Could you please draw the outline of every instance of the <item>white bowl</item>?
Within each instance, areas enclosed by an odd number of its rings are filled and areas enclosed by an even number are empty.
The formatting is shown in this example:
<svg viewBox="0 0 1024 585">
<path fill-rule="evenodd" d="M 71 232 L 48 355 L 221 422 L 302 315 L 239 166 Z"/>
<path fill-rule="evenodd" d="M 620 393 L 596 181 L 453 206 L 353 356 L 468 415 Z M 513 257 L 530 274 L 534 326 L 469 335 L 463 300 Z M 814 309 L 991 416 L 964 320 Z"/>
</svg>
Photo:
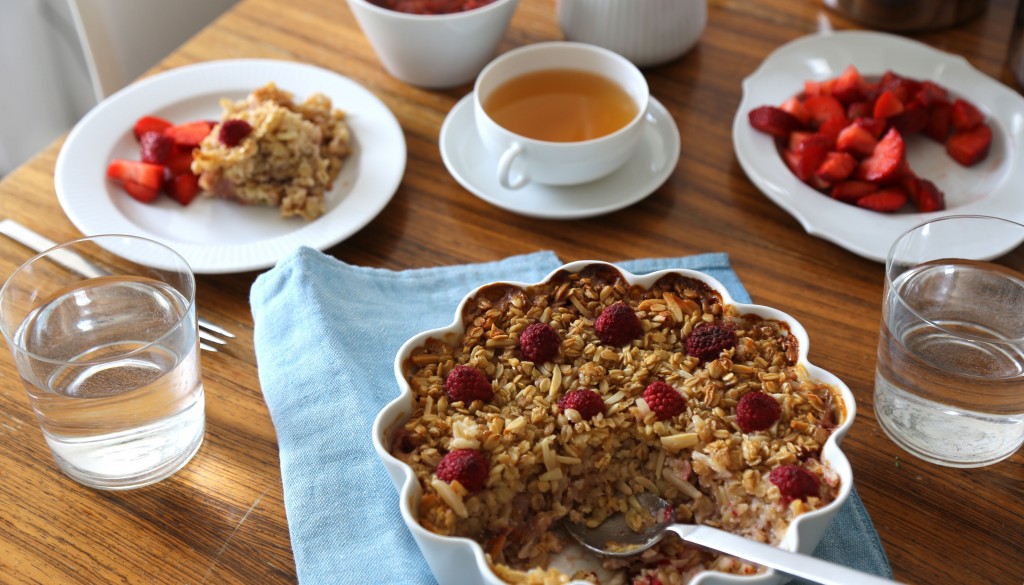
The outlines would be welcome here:
<svg viewBox="0 0 1024 585">
<path fill-rule="evenodd" d="M 464 12 L 436 15 L 422 15 L 399 12 L 378 6 L 366 0 L 348 0 L 349 7 L 388 72 L 403 82 L 425 88 L 442 89 L 470 83 L 496 53 L 519 0 L 497 0 L 485 6 Z"/>
<path fill-rule="evenodd" d="M 394 372 L 402 394 L 378 412 L 373 426 L 372 437 L 375 449 L 399 492 L 400 510 L 403 519 L 439 582 L 472 585 L 501 585 L 505 583 L 490 570 L 482 546 L 469 538 L 441 536 L 425 529 L 416 519 L 421 490 L 413 469 L 390 454 L 389 449 L 392 432 L 412 415 L 413 395 L 405 376 L 405 367 L 414 349 L 424 345 L 429 338 L 451 343 L 460 339 L 465 329 L 462 317 L 465 308 L 481 290 L 491 285 L 486 285 L 471 292 L 463 299 L 455 313 L 455 319 L 449 326 L 420 333 L 405 342 L 395 358 Z M 853 486 L 852 468 L 838 445 L 852 425 L 856 412 L 855 398 L 847 386 L 834 375 L 808 362 L 809 339 L 805 329 L 785 312 L 759 305 L 736 303 L 722 284 L 706 274 L 687 269 L 665 270 L 637 276 L 605 262 L 577 261 L 560 267 L 545 277 L 545 283 L 562 272 L 577 273 L 594 264 L 610 267 L 618 271 L 630 285 L 648 289 L 666 274 L 677 274 L 702 281 L 721 295 L 724 304 L 734 306 L 740 314 L 750 314 L 786 323 L 792 335 L 797 338 L 799 347 L 797 365 L 803 367 L 809 378 L 832 386 L 841 396 L 846 416 L 840 425 L 835 428 L 823 447 L 821 460 L 839 477 L 840 486 L 835 499 L 821 508 L 802 514 L 791 522 L 779 546 L 787 550 L 811 554 L 820 541 L 835 514 L 847 499 Z M 742 576 L 713 571 L 700 572 L 690 585 L 770 585 L 783 582 L 788 577 L 770 570 L 753 576 Z M 564 558 L 557 561 L 561 569 L 591 567 L 585 560 L 581 566 Z M 510 282 L 512 286 L 526 288 L 538 284 Z M 578 585 L 588 585 L 581 581 L 573 581 Z"/>
</svg>

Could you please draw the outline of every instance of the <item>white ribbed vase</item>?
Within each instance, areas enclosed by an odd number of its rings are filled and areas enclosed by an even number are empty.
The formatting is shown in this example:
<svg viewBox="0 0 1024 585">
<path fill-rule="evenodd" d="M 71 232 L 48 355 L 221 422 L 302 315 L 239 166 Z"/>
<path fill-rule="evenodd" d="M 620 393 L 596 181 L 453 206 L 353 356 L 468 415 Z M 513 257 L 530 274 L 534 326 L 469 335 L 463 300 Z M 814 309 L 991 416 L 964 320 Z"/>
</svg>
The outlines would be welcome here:
<svg viewBox="0 0 1024 585">
<path fill-rule="evenodd" d="M 683 55 L 697 42 L 707 23 L 707 0 L 557 0 L 557 18 L 566 40 L 590 43 L 615 51 L 641 67 L 662 64 Z"/>
</svg>

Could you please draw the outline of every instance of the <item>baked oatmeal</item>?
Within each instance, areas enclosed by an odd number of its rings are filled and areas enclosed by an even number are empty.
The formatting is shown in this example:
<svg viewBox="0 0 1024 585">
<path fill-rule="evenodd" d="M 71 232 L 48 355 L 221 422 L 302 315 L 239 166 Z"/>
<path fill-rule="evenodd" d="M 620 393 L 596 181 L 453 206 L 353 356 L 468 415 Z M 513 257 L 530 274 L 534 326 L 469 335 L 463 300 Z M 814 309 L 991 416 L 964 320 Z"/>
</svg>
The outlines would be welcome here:
<svg viewBox="0 0 1024 585">
<path fill-rule="evenodd" d="M 279 207 L 282 218 L 298 216 L 311 220 L 324 214 L 326 193 L 331 189 L 350 151 L 350 131 L 343 111 L 334 108 L 329 98 L 317 92 L 301 103 L 296 103 L 292 94 L 269 83 L 240 101 L 220 100 L 223 111 L 220 121 L 195 150 L 192 171 L 199 176 L 199 184 L 205 195 L 226 198 L 240 203 Z"/>
<path fill-rule="evenodd" d="M 822 446 L 846 415 L 838 390 L 810 379 L 798 361 L 798 343 L 786 323 L 740 313 L 704 282 L 675 273 L 664 277 L 648 290 L 629 285 L 613 266 L 593 265 L 578 273 L 563 272 L 547 282 L 526 289 L 502 284 L 485 287 L 464 308 L 465 333 L 458 339 L 431 339 L 411 353 L 403 371 L 413 391 L 413 416 L 392 433 L 390 452 L 413 469 L 422 489 L 417 520 L 436 534 L 469 537 L 481 544 L 495 573 L 509 583 L 564 583 L 571 577 L 547 566 L 549 556 L 561 551 L 568 537 L 558 528 L 563 521 L 595 526 L 619 511 L 636 530 L 646 521 L 635 495 L 649 491 L 671 502 L 679 520 L 719 527 L 762 542 L 779 543 L 793 518 L 835 500 L 840 478 L 821 461 Z M 703 569 L 752 575 L 758 567 L 686 545 L 671 533 L 655 547 L 633 558 L 603 559 L 602 564 L 616 575 L 611 582 L 681 584 Z M 597 582 L 594 574 L 570 576 Z"/>
</svg>

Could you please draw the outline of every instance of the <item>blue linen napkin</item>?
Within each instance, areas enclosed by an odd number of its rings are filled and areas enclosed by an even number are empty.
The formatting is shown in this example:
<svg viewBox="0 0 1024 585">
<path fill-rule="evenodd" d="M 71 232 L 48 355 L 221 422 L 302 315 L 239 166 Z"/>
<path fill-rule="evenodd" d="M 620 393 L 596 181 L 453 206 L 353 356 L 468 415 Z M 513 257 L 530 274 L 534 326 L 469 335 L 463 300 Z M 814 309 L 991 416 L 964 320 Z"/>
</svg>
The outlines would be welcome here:
<svg viewBox="0 0 1024 585">
<path fill-rule="evenodd" d="M 536 282 L 563 263 L 551 252 L 540 252 L 489 263 L 410 270 L 400 272 L 348 265 L 305 246 L 256 279 L 251 291 L 255 347 L 261 385 L 278 437 L 286 511 L 299 581 L 304 585 L 336 583 L 429 584 L 437 583 L 398 512 L 397 492 L 372 447 L 371 428 L 376 412 L 398 395 L 392 360 L 403 342 L 416 333 L 450 324 L 462 296 L 480 285 L 501 280 Z M 814 555 L 872 573 L 892 577 L 888 561 L 868 514 L 855 491 L 839 511 Z M 724 253 L 678 258 L 646 259 L 615 263 L 636 275 L 669 268 L 695 268 L 720 280 L 739 303 L 751 301 Z"/>
</svg>

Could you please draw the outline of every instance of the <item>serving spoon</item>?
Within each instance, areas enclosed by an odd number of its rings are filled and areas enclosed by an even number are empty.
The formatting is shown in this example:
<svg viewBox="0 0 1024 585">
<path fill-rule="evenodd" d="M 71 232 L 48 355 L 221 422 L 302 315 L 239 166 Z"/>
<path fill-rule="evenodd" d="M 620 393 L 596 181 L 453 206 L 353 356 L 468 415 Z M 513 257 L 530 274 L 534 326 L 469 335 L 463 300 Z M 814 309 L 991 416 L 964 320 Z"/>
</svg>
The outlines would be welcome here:
<svg viewBox="0 0 1024 585">
<path fill-rule="evenodd" d="M 624 514 L 614 514 L 598 527 L 590 528 L 569 522 L 564 523 L 566 530 L 585 548 L 605 556 L 624 557 L 638 554 L 655 545 L 668 530 L 674 532 L 687 542 L 808 580 L 827 585 L 872 584 L 893 583 L 886 579 L 806 555 L 791 552 L 713 527 L 675 522 L 674 510 L 667 501 L 654 494 L 645 492 L 637 496 L 638 503 L 650 513 L 653 522 L 639 533 L 627 527 Z"/>
</svg>

